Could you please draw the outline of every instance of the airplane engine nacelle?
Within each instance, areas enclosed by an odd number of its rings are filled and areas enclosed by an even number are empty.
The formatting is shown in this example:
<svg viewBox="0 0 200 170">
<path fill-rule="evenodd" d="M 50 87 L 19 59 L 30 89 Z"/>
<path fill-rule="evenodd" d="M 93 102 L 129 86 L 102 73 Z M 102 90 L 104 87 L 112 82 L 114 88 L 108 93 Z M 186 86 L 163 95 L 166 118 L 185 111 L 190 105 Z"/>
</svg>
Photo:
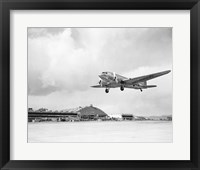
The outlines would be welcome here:
<svg viewBox="0 0 200 170">
<path fill-rule="evenodd" d="M 100 78 L 99 83 L 101 86 L 105 86 L 106 84 L 106 82 L 101 79 Z"/>
<path fill-rule="evenodd" d="M 146 86 L 147 84 L 147 82 L 145 81 L 143 82 L 138 83 L 138 85 L 142 86 Z"/>
</svg>

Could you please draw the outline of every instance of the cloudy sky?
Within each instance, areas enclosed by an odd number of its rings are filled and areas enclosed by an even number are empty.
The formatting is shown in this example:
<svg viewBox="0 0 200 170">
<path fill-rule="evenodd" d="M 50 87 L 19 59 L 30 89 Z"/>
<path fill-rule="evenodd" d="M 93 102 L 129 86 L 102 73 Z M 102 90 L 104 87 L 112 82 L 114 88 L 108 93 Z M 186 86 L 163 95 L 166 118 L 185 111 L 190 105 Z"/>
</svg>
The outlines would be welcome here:
<svg viewBox="0 0 200 170">
<path fill-rule="evenodd" d="M 43 107 L 54 110 L 73 108 L 80 106 L 89 106 L 90 104 L 103 110 L 108 114 L 132 113 L 136 115 L 161 115 L 172 114 L 172 76 L 173 72 L 172 68 L 172 28 L 28 28 L 28 106 L 37 109 Z M 171 69 L 172 71 L 170 74 L 148 81 L 148 84 L 155 84 L 159 87 L 148 89 L 143 91 L 131 89 L 126 89 L 122 92 L 119 88 L 110 90 L 109 94 L 105 93 L 105 89 L 94 89 L 89 86 L 96 85 L 99 80 L 98 75 L 104 71 L 113 71 L 119 74 L 130 78 Z"/>
</svg>

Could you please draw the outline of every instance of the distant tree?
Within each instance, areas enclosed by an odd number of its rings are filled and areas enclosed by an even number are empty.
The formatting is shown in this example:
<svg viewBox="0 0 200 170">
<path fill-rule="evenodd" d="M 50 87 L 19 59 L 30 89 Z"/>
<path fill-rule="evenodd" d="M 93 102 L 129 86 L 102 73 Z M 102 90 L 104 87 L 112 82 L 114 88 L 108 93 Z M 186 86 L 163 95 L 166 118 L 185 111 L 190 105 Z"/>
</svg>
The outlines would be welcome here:
<svg viewBox="0 0 200 170">
<path fill-rule="evenodd" d="M 45 108 L 41 108 L 37 110 L 40 112 L 45 112 L 49 109 Z"/>
<path fill-rule="evenodd" d="M 28 108 L 28 110 L 29 112 L 34 111 L 33 108 Z"/>
</svg>

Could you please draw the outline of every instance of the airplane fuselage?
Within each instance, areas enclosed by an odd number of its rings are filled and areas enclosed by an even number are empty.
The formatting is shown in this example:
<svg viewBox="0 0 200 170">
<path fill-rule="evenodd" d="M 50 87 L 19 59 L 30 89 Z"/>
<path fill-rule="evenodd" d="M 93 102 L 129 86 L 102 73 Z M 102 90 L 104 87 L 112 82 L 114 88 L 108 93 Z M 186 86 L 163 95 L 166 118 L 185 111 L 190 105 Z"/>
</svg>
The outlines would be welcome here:
<svg viewBox="0 0 200 170">
<path fill-rule="evenodd" d="M 116 74 L 113 72 L 102 72 L 102 74 L 98 76 L 102 79 L 102 80 L 107 81 L 113 82 L 111 81 L 118 82 L 123 82 L 121 81 L 129 79 L 125 77 L 118 74 Z"/>
</svg>

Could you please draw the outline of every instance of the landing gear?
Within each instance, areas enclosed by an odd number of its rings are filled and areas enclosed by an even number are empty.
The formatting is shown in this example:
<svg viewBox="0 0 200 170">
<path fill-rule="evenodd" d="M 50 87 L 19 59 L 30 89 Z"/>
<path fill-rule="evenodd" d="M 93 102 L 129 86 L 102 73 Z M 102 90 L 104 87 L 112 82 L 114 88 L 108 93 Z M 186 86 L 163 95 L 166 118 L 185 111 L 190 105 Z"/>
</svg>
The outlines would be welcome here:
<svg viewBox="0 0 200 170">
<path fill-rule="evenodd" d="M 139 90 L 142 92 L 142 89 Z"/>
<path fill-rule="evenodd" d="M 120 89 L 122 92 L 124 90 L 124 86 L 121 86 Z"/>
<path fill-rule="evenodd" d="M 109 93 L 109 89 L 106 88 L 105 91 L 107 93 Z"/>
</svg>

